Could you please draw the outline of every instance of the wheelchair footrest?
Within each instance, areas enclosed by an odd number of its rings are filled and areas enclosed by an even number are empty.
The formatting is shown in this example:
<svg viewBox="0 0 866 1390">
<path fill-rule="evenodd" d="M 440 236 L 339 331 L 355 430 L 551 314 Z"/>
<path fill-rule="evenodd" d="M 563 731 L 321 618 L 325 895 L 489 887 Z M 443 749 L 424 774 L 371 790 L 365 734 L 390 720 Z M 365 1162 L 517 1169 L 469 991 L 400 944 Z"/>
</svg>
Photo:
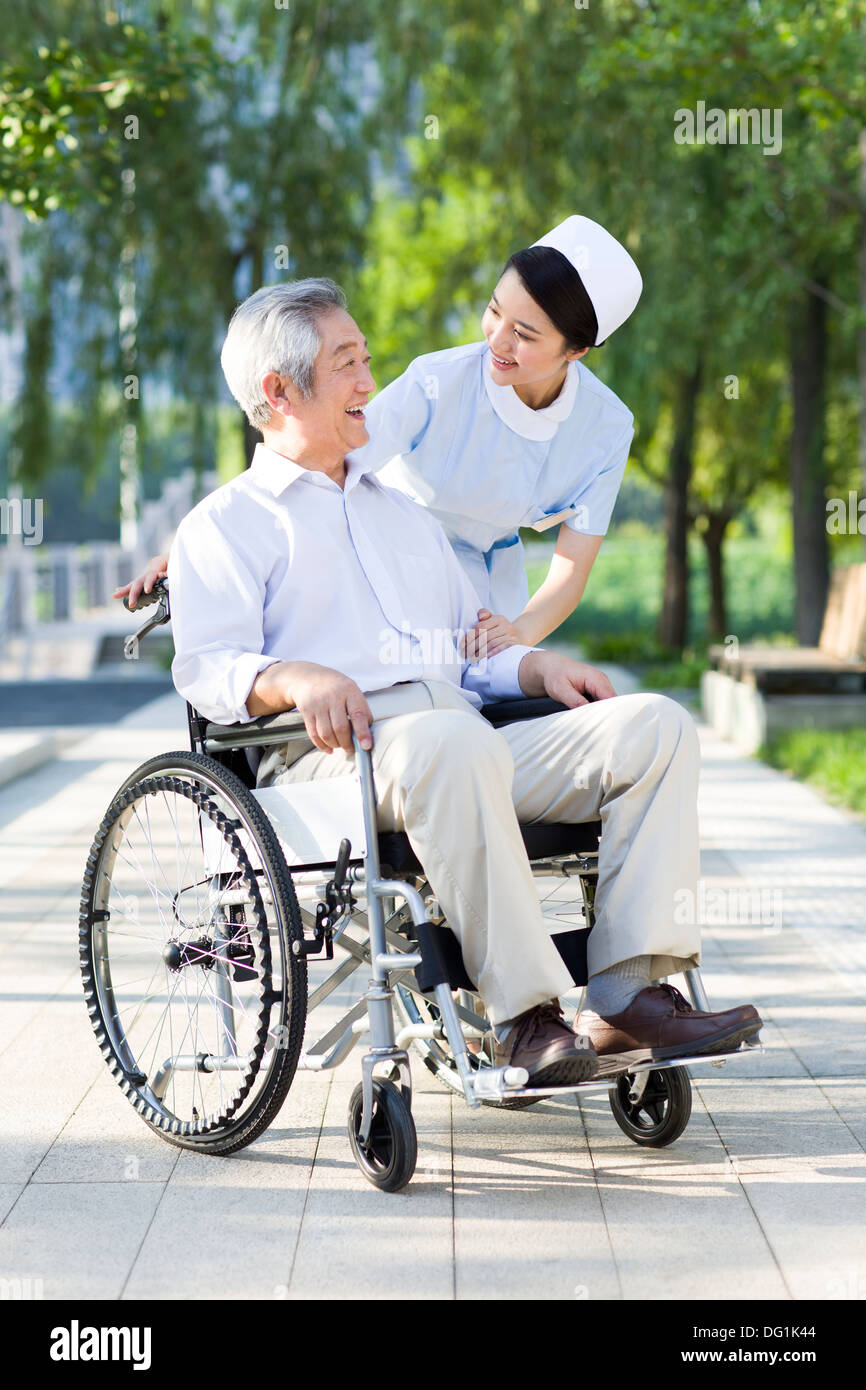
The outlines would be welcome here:
<svg viewBox="0 0 866 1390">
<path fill-rule="evenodd" d="M 705 1053 L 662 1059 L 650 1059 L 628 1066 L 628 1074 L 638 1074 L 646 1071 L 671 1069 L 675 1067 L 692 1066 L 700 1064 L 709 1064 L 715 1067 L 723 1067 L 729 1058 L 736 1058 L 755 1053 L 763 1054 L 764 1048 L 760 1042 L 756 1043 L 742 1042 L 736 1049 L 715 1053 Z"/>
<path fill-rule="evenodd" d="M 713 1054 L 699 1054 L 661 1060 L 648 1060 L 630 1067 L 626 1071 L 597 1076 L 586 1081 L 564 1086 L 533 1087 L 519 1082 L 519 1076 L 528 1077 L 522 1068 L 484 1068 L 472 1075 L 473 1098 L 478 1100 L 501 1101 L 526 1098 L 556 1098 L 580 1092 L 610 1090 L 622 1075 L 632 1075 L 706 1063 L 721 1068 L 729 1058 L 737 1058 L 749 1053 L 763 1053 L 764 1049 L 761 1044 L 742 1043 L 736 1050 Z"/>
<path fill-rule="evenodd" d="M 543 1087 L 509 1084 L 503 1079 L 503 1073 L 523 1071 L 518 1068 L 486 1068 L 473 1075 L 473 1099 L 488 1101 L 509 1101 L 514 1099 L 529 1098 L 539 1099 L 560 1097 L 590 1090 L 608 1091 L 612 1080 L 597 1078 L 569 1085 Z"/>
</svg>

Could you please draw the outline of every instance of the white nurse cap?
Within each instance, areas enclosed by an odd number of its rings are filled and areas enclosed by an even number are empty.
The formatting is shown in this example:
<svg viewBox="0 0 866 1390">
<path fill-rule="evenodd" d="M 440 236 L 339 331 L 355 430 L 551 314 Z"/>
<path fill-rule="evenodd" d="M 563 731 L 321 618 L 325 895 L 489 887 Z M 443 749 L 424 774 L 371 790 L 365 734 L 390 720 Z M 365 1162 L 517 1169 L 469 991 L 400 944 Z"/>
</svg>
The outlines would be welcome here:
<svg viewBox="0 0 866 1390">
<path fill-rule="evenodd" d="M 600 224 L 584 216 L 571 215 L 533 245 L 551 247 L 561 252 L 577 271 L 592 303 L 598 322 L 597 344 L 603 342 L 630 316 L 637 304 L 642 290 L 642 280 L 636 264 L 626 249 Z"/>
</svg>

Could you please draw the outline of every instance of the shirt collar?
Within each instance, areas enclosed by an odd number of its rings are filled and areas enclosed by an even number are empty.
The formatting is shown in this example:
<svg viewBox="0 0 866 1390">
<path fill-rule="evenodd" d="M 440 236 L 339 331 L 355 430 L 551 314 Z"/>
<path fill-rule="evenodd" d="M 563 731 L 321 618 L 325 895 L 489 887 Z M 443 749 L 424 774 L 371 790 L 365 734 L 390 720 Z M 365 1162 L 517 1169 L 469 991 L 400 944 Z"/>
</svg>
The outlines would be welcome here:
<svg viewBox="0 0 866 1390">
<path fill-rule="evenodd" d="M 570 415 L 574 405 L 579 383 L 579 362 L 570 362 L 563 386 L 558 396 L 550 405 L 539 410 L 535 410 L 525 405 L 511 385 L 499 386 L 493 382 L 489 368 L 489 348 L 485 348 L 481 358 L 481 368 L 488 397 L 496 414 L 513 431 L 525 438 L 540 441 L 551 440 L 556 434 L 560 423 Z"/>
<path fill-rule="evenodd" d="M 314 479 L 327 476 L 304 467 L 260 442 L 256 447 L 249 470 L 256 483 L 263 487 L 275 497 L 279 496 L 294 482 L 303 477 Z M 372 461 L 361 461 L 349 455 L 346 460 L 347 467 L 346 490 L 350 490 L 372 468 Z"/>
</svg>

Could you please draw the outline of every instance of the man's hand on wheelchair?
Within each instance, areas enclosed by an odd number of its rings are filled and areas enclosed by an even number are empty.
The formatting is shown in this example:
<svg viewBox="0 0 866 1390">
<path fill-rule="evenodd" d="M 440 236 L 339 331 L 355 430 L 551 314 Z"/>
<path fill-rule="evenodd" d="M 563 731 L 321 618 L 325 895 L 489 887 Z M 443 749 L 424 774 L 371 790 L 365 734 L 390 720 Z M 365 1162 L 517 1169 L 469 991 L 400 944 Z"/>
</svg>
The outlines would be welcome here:
<svg viewBox="0 0 866 1390">
<path fill-rule="evenodd" d="M 248 712 L 254 717 L 294 708 L 303 716 L 308 735 L 317 749 L 330 754 L 338 748 L 350 754 L 354 751 L 353 731 L 364 749 L 372 749 L 371 723 L 372 713 L 365 697 L 356 683 L 340 672 L 311 662 L 277 662 L 268 667 L 256 678 L 246 702 Z"/>
<path fill-rule="evenodd" d="M 607 676 L 598 669 L 569 657 L 551 652 L 538 650 L 528 653 L 520 663 L 518 677 L 521 687 L 528 698 L 550 697 L 571 708 L 595 701 L 614 697 L 616 692 Z"/>
</svg>

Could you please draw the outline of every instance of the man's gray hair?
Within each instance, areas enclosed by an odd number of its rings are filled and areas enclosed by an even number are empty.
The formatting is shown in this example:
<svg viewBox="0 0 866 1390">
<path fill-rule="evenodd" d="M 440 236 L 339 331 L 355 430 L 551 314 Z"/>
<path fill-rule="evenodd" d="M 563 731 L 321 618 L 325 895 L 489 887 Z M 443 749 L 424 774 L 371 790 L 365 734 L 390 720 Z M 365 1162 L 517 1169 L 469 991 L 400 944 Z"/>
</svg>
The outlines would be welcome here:
<svg viewBox="0 0 866 1390">
<path fill-rule="evenodd" d="M 345 308 L 347 301 L 343 290 L 331 279 L 319 277 L 262 287 L 238 306 L 233 315 L 221 353 L 221 363 L 228 386 L 252 426 L 263 430 L 270 420 L 271 408 L 262 388 L 262 379 L 269 371 L 290 377 L 303 396 L 308 398 L 312 395 L 315 376 L 315 360 L 321 345 L 317 324 L 319 316 L 336 308 Z"/>
</svg>

